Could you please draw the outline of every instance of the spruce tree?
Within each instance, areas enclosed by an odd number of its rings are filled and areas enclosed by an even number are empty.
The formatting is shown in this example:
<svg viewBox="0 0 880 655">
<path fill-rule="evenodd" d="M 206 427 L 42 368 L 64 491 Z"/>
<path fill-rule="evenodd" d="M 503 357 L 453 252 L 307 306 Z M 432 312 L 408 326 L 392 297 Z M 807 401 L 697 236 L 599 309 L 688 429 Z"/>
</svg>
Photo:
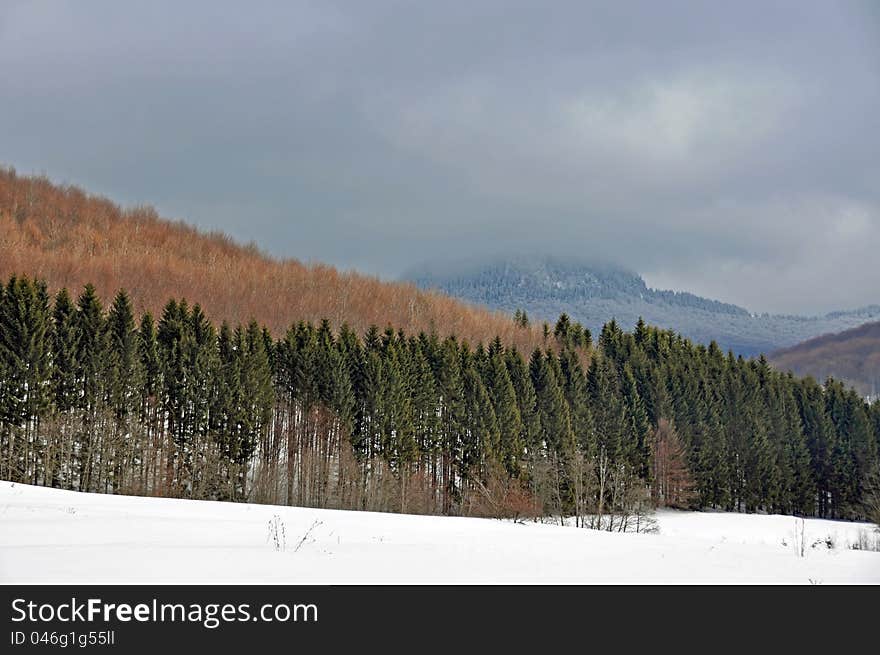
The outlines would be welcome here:
<svg viewBox="0 0 880 655">
<path fill-rule="evenodd" d="M 77 375 L 80 385 L 80 405 L 84 413 L 83 433 L 80 445 L 79 480 L 79 491 L 92 491 L 93 464 L 100 457 L 99 436 L 97 428 L 98 414 L 104 391 L 108 339 L 103 307 L 94 287 L 88 284 L 77 300 Z"/>
<path fill-rule="evenodd" d="M 439 402 L 435 381 L 428 358 L 424 351 L 428 342 L 426 335 L 422 334 L 419 339 L 412 339 L 409 344 L 411 365 L 411 388 L 415 435 L 422 466 L 426 466 L 431 456 L 435 455 L 438 448 L 437 435 L 437 414 Z"/>
<path fill-rule="evenodd" d="M 572 428 L 576 441 L 582 452 L 591 455 L 595 455 L 597 442 L 594 423 L 588 400 L 586 378 L 577 355 L 572 349 L 566 348 L 559 354 L 559 366 L 563 393 L 570 411 Z"/>
<path fill-rule="evenodd" d="M 463 368 L 463 416 L 466 427 L 462 433 L 462 452 L 458 464 L 460 477 L 466 480 L 475 475 L 484 479 L 492 463 L 503 461 L 500 452 L 500 434 L 497 420 L 490 397 L 476 369 L 475 361 Z"/>
<path fill-rule="evenodd" d="M 40 475 L 41 462 L 45 454 L 37 438 L 40 420 L 47 410 L 51 401 L 51 316 L 45 283 L 12 277 L 0 299 L 0 368 L 4 380 L 0 397 L 0 472 L 8 480 L 36 483 Z"/>
<path fill-rule="evenodd" d="M 485 378 L 485 385 L 488 391 L 498 426 L 499 436 L 496 457 L 511 476 L 518 476 L 524 451 L 523 436 L 524 427 L 519 411 L 516 392 L 508 371 L 503 351 L 498 348 L 493 348 L 491 357 Z"/>
<path fill-rule="evenodd" d="M 63 414 L 70 411 L 75 405 L 77 398 L 76 359 L 78 336 L 76 320 L 76 309 L 67 289 L 63 288 L 56 294 L 53 309 L 52 334 L 52 347 L 53 359 L 52 374 L 53 400 L 56 411 Z"/>
<path fill-rule="evenodd" d="M 380 352 L 377 348 L 369 348 L 365 354 L 363 371 L 361 375 L 363 399 L 363 443 L 364 453 L 367 459 L 380 454 L 384 427 L 386 423 L 384 418 L 386 410 L 385 405 L 386 394 L 385 370 Z"/>
<path fill-rule="evenodd" d="M 554 336 L 558 344 L 562 347 L 573 347 L 574 345 L 572 335 L 572 324 L 570 318 L 566 313 L 561 313 L 554 327 Z"/>
<path fill-rule="evenodd" d="M 597 452 L 615 460 L 624 449 L 624 444 L 628 429 L 626 408 L 613 364 L 607 357 L 597 356 L 593 361 L 588 371 L 586 387 L 595 428 Z"/>
<path fill-rule="evenodd" d="M 649 436 L 652 430 L 645 407 L 638 390 L 636 381 L 628 361 L 624 366 L 621 378 L 621 389 L 627 414 L 626 429 L 621 443 L 620 458 L 624 461 L 645 480 L 649 475 L 648 459 L 649 455 Z"/>
<path fill-rule="evenodd" d="M 541 428 L 542 446 L 547 453 L 554 453 L 560 456 L 572 452 L 574 441 L 568 407 L 563 393 L 557 381 L 553 366 L 541 352 L 536 349 L 530 360 L 529 370 L 537 401 L 537 411 Z"/>
<path fill-rule="evenodd" d="M 541 433 L 540 420 L 537 408 L 537 399 L 526 364 L 517 350 L 513 348 L 505 353 L 505 362 L 517 399 L 517 407 L 522 423 L 521 441 L 526 451 L 526 458 L 533 462 L 540 454 L 540 437 Z"/>
<path fill-rule="evenodd" d="M 130 398 L 134 388 L 138 362 L 137 351 L 137 333 L 130 299 L 123 289 L 117 293 L 110 310 L 107 321 L 109 345 L 109 378 L 108 382 L 110 402 L 117 419 L 123 419 L 131 409 Z"/>
<path fill-rule="evenodd" d="M 104 474 L 104 490 L 120 490 L 125 482 L 126 473 L 130 468 L 129 460 L 134 457 L 131 418 L 138 410 L 138 380 L 137 333 L 130 300 L 125 292 L 120 290 L 116 296 L 107 317 L 107 335 L 108 345 L 107 364 L 106 397 L 113 420 L 102 454 L 106 464 Z"/>
<path fill-rule="evenodd" d="M 464 418 L 464 389 L 461 371 L 461 360 L 458 345 L 455 339 L 450 337 L 443 341 L 434 364 L 435 374 L 440 401 L 439 423 L 438 427 L 442 453 L 441 471 L 443 498 L 442 503 L 443 513 L 450 513 L 454 504 L 458 499 L 458 486 L 456 481 L 455 472 L 461 470 Z"/>
<path fill-rule="evenodd" d="M 139 327 L 137 338 L 137 354 L 140 366 L 143 373 L 141 385 L 141 415 L 145 420 L 151 412 L 151 408 L 155 407 L 160 392 L 161 378 L 161 364 L 159 356 L 157 329 L 152 315 L 148 312 L 143 314 Z"/>
<path fill-rule="evenodd" d="M 272 370 L 270 364 L 270 355 L 266 348 L 261 329 L 255 321 L 250 321 L 244 334 L 244 348 L 240 350 L 241 385 L 249 401 L 246 424 L 249 429 L 240 435 L 240 440 L 236 447 L 236 462 L 241 468 L 239 494 L 244 492 L 244 467 L 250 458 L 264 433 L 271 426 L 272 412 L 275 396 L 272 380 Z"/>
<path fill-rule="evenodd" d="M 410 466 L 417 457 L 417 449 L 410 383 L 403 353 L 399 350 L 397 342 L 388 344 L 382 364 L 384 381 L 384 390 L 382 420 L 382 453 L 395 469 L 408 475 Z"/>
</svg>

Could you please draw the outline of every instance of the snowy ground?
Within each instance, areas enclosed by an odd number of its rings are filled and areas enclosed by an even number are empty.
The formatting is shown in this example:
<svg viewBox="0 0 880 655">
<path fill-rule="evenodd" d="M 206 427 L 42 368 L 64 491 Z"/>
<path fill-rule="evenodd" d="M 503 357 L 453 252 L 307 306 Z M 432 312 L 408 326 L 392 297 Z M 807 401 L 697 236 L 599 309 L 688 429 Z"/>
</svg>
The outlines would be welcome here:
<svg viewBox="0 0 880 655">
<path fill-rule="evenodd" d="M 405 583 L 880 583 L 880 553 L 849 550 L 848 545 L 869 525 L 811 519 L 805 520 L 806 556 L 800 557 L 795 548 L 796 519 L 789 517 L 664 511 L 658 514 L 660 534 L 620 534 L 532 523 L 521 525 L 497 520 L 416 516 L 85 494 L 0 482 L 0 583 L 284 583 L 288 584 Z M 276 514 L 285 533 L 284 550 L 276 550 L 268 528 Z M 810 545 L 831 536 L 836 547 Z"/>
</svg>

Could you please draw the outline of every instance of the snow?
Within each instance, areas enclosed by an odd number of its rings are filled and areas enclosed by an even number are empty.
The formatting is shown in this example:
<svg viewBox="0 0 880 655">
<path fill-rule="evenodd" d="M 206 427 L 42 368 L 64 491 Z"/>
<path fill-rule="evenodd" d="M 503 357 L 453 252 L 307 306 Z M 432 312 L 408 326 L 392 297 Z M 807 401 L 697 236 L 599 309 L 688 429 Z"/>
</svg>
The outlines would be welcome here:
<svg viewBox="0 0 880 655">
<path fill-rule="evenodd" d="M 848 546 L 870 525 L 813 519 L 805 519 L 806 556 L 797 554 L 795 531 L 800 521 L 792 517 L 718 513 L 659 511 L 660 534 L 618 534 L 554 525 L 467 518 L 435 517 L 77 493 L 0 481 L 0 583 L 98 583 L 121 584 L 150 583 L 371 584 L 616 583 L 620 584 L 783 583 L 880 583 L 880 553 L 850 550 Z M 276 517 L 287 541 L 283 550 L 276 550 L 269 530 Z M 832 536 L 835 547 L 811 544 Z"/>
</svg>

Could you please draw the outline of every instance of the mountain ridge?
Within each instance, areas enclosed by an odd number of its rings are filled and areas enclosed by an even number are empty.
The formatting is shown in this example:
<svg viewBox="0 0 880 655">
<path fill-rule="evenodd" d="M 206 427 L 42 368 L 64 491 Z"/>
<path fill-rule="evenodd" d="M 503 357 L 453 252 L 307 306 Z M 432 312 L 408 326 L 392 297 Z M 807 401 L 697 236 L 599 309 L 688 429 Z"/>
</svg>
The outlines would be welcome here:
<svg viewBox="0 0 880 655">
<path fill-rule="evenodd" d="M 814 316 L 756 313 L 734 304 L 702 297 L 689 292 L 650 288 L 640 275 L 618 265 L 554 256 L 532 257 L 517 256 L 470 264 L 443 271 L 436 264 L 412 269 L 403 276 L 423 289 L 436 289 L 461 299 L 484 304 L 494 309 L 509 312 L 524 310 L 535 320 L 553 321 L 561 313 L 565 312 L 595 332 L 612 317 L 625 326 L 633 326 L 640 317 L 649 323 L 674 330 L 698 342 L 708 343 L 714 340 L 723 348 L 747 356 L 770 352 L 795 345 L 809 338 L 854 327 L 880 318 L 880 305 L 871 305 L 850 310 L 841 310 Z"/>
<path fill-rule="evenodd" d="M 836 333 L 820 335 L 788 348 L 778 350 L 768 355 L 769 363 L 782 370 L 789 370 L 799 376 L 810 376 L 820 381 L 830 376 L 839 379 L 853 386 L 866 397 L 876 398 L 880 393 L 880 321 L 874 321 Z"/>
</svg>

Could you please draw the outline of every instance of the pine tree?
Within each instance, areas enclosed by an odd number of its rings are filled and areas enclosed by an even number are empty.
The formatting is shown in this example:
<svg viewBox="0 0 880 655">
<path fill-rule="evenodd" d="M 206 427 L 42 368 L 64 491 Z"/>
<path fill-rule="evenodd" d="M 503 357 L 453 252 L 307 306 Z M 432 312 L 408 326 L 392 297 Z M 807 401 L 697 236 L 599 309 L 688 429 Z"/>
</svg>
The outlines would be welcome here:
<svg viewBox="0 0 880 655">
<path fill-rule="evenodd" d="M 157 487 L 156 470 L 152 465 L 157 447 L 156 443 L 160 432 L 160 412 L 161 368 L 159 357 L 156 325 L 151 314 L 147 312 L 141 316 L 136 335 L 136 345 L 137 369 L 136 385 L 133 391 L 136 404 L 136 416 L 139 438 L 135 443 L 132 455 L 133 468 L 132 475 L 136 477 L 136 485 L 141 493 Z"/>
<path fill-rule="evenodd" d="M 76 357 L 78 342 L 78 335 L 76 321 L 76 309 L 67 289 L 63 288 L 56 295 L 53 308 L 52 333 L 52 349 L 53 357 L 52 376 L 53 398 L 56 411 L 63 414 L 73 409 L 77 400 Z"/>
<path fill-rule="evenodd" d="M 212 436 L 212 446 L 216 447 L 218 456 L 217 473 L 210 492 L 213 497 L 219 499 L 229 499 L 234 496 L 236 475 L 235 466 L 237 451 L 238 430 L 242 424 L 241 405 L 244 394 L 240 364 L 242 343 L 242 334 L 240 329 L 233 330 L 227 322 L 223 322 L 217 336 L 217 368 L 212 386 L 211 408 L 209 426 Z M 279 389 L 288 390 L 283 385 L 290 382 L 290 378 L 282 378 L 279 373 Z M 293 463 L 292 457 L 288 462 L 291 467 Z M 288 482 L 291 477 L 288 470 Z M 288 505 L 292 501 L 289 496 Z"/>
<path fill-rule="evenodd" d="M 692 453 L 695 464 L 690 468 L 697 471 L 697 481 L 701 505 L 714 508 L 730 508 L 732 500 L 730 487 L 731 469 L 729 464 L 730 452 L 720 416 L 723 405 L 720 400 L 718 391 L 706 380 L 701 380 L 698 395 L 695 401 L 695 419 L 692 426 L 692 441 L 698 445 Z"/>
<path fill-rule="evenodd" d="M 638 319 L 633 335 L 635 340 L 638 345 L 643 347 L 647 344 L 650 334 L 649 329 L 641 315 Z"/>
<path fill-rule="evenodd" d="M 573 347 L 574 345 L 572 335 L 572 326 L 570 318 L 566 313 L 562 313 L 559 317 L 554 328 L 554 336 L 557 342 L 557 344 L 563 347 Z"/>
<path fill-rule="evenodd" d="M 540 351 L 536 349 L 530 360 L 529 370 L 537 401 L 537 411 L 541 428 L 542 446 L 547 453 L 554 453 L 560 456 L 572 452 L 574 441 L 569 413 L 563 392 L 559 386 L 553 367 Z"/>
<path fill-rule="evenodd" d="M 429 466 L 431 457 L 436 454 L 439 446 L 437 439 L 437 413 L 439 402 L 434 376 L 425 352 L 428 341 L 426 336 L 422 334 L 419 339 L 410 340 L 411 380 L 412 405 L 414 420 L 414 428 L 418 451 L 421 457 L 420 467 L 424 469 Z"/>
<path fill-rule="evenodd" d="M 442 456 L 441 467 L 441 483 L 443 492 L 442 511 L 446 514 L 451 513 L 453 504 L 458 498 L 458 489 L 454 472 L 459 469 L 462 458 L 462 427 L 464 423 L 464 389 L 460 366 L 458 343 L 452 338 L 447 338 L 439 349 L 434 364 L 435 377 L 441 402 L 438 425 Z"/>
<path fill-rule="evenodd" d="M 56 294 L 52 311 L 51 332 L 51 351 L 52 355 L 51 378 L 51 387 L 53 434 L 48 441 L 51 456 L 47 459 L 45 477 L 47 486 L 64 488 L 70 486 L 70 472 L 67 466 L 70 460 L 73 446 L 74 418 L 74 411 L 78 404 L 77 359 L 78 336 L 76 318 L 76 309 L 67 289 L 62 289 Z M 0 369 L 0 379 L 4 377 Z"/>
<path fill-rule="evenodd" d="M 51 316 L 47 291 L 44 283 L 13 277 L 9 281 L 0 300 L 0 368 L 4 376 L 0 396 L 0 475 L 9 480 L 36 483 L 40 475 L 41 462 L 45 454 L 37 440 L 40 420 L 47 410 L 51 401 Z"/>
<path fill-rule="evenodd" d="M 103 476 L 104 491 L 121 489 L 125 483 L 126 472 L 130 470 L 130 459 L 134 457 L 131 416 L 137 412 L 139 363 L 137 349 L 137 333 L 130 300 L 125 292 L 120 290 L 116 296 L 107 317 L 107 331 L 108 351 L 106 361 L 106 400 L 113 417 L 110 433 L 106 436 L 102 456 L 105 464 Z"/>
<path fill-rule="evenodd" d="M 397 471 L 408 476 L 410 465 L 417 459 L 417 450 L 410 384 L 406 365 L 396 343 L 389 343 L 382 363 L 384 382 L 382 444 L 382 454 Z"/>
<path fill-rule="evenodd" d="M 166 484 L 169 493 L 177 494 L 181 492 L 180 465 L 186 459 L 189 448 L 187 429 L 188 390 L 187 385 L 187 364 L 189 309 L 185 301 L 170 300 L 165 306 L 157 331 L 157 340 L 162 379 L 161 402 L 162 411 L 167 421 L 167 431 L 173 443 L 173 451 L 166 461 Z"/>
<path fill-rule="evenodd" d="M 107 322 L 109 345 L 108 357 L 109 361 L 108 369 L 110 376 L 107 384 L 109 389 L 110 403 L 118 420 L 123 418 L 131 411 L 130 396 L 135 386 L 135 376 L 138 363 L 137 352 L 137 335 L 131 303 L 126 291 L 120 290 L 117 294 L 110 309 Z"/>
<path fill-rule="evenodd" d="M 597 441 L 593 419 L 588 400 L 586 377 L 577 355 L 572 349 L 566 348 L 559 354 L 559 366 L 563 393 L 570 412 L 573 433 L 576 441 L 582 452 L 591 456 L 596 453 Z"/>
<path fill-rule="evenodd" d="M 518 476 L 524 452 L 523 435 L 524 427 L 517 403 L 517 396 L 506 365 L 503 351 L 499 348 L 493 348 L 487 372 L 484 378 L 498 426 L 499 440 L 495 456 L 511 476 Z"/>
<path fill-rule="evenodd" d="M 345 353 L 341 343 L 331 343 L 331 349 L 325 356 L 325 360 L 330 371 L 326 402 L 340 424 L 340 429 L 349 437 L 353 429 L 354 415 L 356 403 Z"/>
<path fill-rule="evenodd" d="M 349 420 L 350 434 L 350 442 L 356 454 L 363 454 L 366 450 L 366 419 L 364 399 L 366 394 L 364 374 L 365 370 L 365 356 L 363 347 L 357 335 L 347 324 L 343 324 L 340 329 L 337 340 L 337 347 L 340 353 L 350 387 L 352 398 L 352 402 Z"/>
<path fill-rule="evenodd" d="M 242 468 L 239 477 L 239 493 L 244 494 L 244 466 L 254 452 L 261 436 L 271 426 L 272 410 L 275 401 L 269 352 L 267 352 L 260 327 L 252 320 L 248 325 L 244 334 L 244 347 L 240 349 L 241 385 L 249 400 L 246 423 L 248 430 L 243 431 L 235 448 L 235 460 Z"/>
<path fill-rule="evenodd" d="M 864 483 L 875 469 L 878 461 L 877 445 L 874 436 L 868 407 L 856 391 L 850 388 L 845 393 L 845 417 L 843 425 L 838 426 L 839 433 L 843 435 L 848 447 L 850 462 L 846 474 L 842 477 L 845 482 L 844 503 L 843 510 L 848 518 L 865 518 L 861 508 L 861 500 L 864 495 Z"/>
<path fill-rule="evenodd" d="M 588 371 L 586 387 L 595 428 L 596 440 L 596 451 L 617 460 L 618 456 L 624 449 L 624 443 L 628 430 L 626 409 L 615 370 L 611 361 L 607 357 L 599 356 L 594 359 Z"/>
<path fill-rule="evenodd" d="M 526 459 L 533 461 L 540 455 L 540 419 L 537 409 L 537 398 L 531 380 L 528 369 L 521 355 L 514 348 L 507 351 L 505 355 L 505 362 L 517 399 L 517 407 L 522 423 L 521 441 L 526 452 Z"/>
<path fill-rule="evenodd" d="M 381 453 L 382 431 L 385 424 L 385 371 L 379 349 L 375 348 L 368 348 L 365 354 L 363 371 L 361 375 L 364 408 L 363 415 L 363 441 L 366 458 L 369 459 Z"/>
<path fill-rule="evenodd" d="M 638 391 L 637 385 L 630 363 L 625 363 L 621 380 L 621 389 L 627 415 L 627 427 L 622 441 L 619 455 L 642 479 L 647 479 L 649 475 L 649 437 L 652 430 L 644 404 Z"/>
<path fill-rule="evenodd" d="M 830 478 L 830 456 L 834 429 L 825 411 L 825 403 L 820 386 L 811 377 L 798 382 L 793 390 L 803 428 L 805 443 L 809 454 L 812 476 L 816 489 L 815 514 L 821 517 L 827 516 Z"/>
<path fill-rule="evenodd" d="M 490 397 L 476 369 L 475 363 L 471 364 L 463 368 L 463 416 L 466 427 L 462 434 L 462 451 L 459 466 L 459 475 L 466 481 L 473 475 L 485 481 L 485 477 L 492 463 L 500 460 L 500 434 L 497 420 Z"/>
<path fill-rule="evenodd" d="M 79 478 L 79 491 L 88 491 L 93 489 L 92 480 L 94 464 L 100 457 L 100 432 L 98 428 L 99 403 L 103 400 L 108 339 L 103 307 L 94 287 L 88 284 L 77 300 L 77 363 L 76 368 L 81 390 L 79 395 L 84 420 L 82 437 L 80 445 Z"/>
<path fill-rule="evenodd" d="M 602 326 L 598 344 L 604 355 L 618 367 L 622 365 L 622 339 L 623 333 L 616 321 L 613 319 Z"/>
<path fill-rule="evenodd" d="M 191 495 L 195 486 L 205 484 L 204 478 L 208 475 L 207 466 L 208 453 L 206 449 L 211 431 L 211 413 L 215 398 L 214 393 L 219 368 L 218 341 L 215 329 L 205 316 L 200 306 L 196 304 L 192 308 L 186 330 L 189 336 L 185 342 L 185 365 L 187 372 L 187 395 L 186 440 L 189 444 L 185 453 L 182 476 L 185 482 L 187 495 Z M 266 342 L 261 332 L 259 336 L 264 347 Z"/>
<path fill-rule="evenodd" d="M 875 450 L 880 454 L 880 399 L 877 399 L 872 403 L 870 412 L 873 425 L 873 429 L 875 440 Z"/>
<path fill-rule="evenodd" d="M 760 381 L 755 369 L 751 364 L 746 364 L 741 368 L 742 384 L 744 395 L 741 410 L 745 423 L 744 472 L 743 499 L 746 513 L 767 508 L 768 502 L 776 492 L 776 488 L 780 483 L 776 456 L 770 440 L 769 421 L 765 404 L 761 395 Z"/>
</svg>

